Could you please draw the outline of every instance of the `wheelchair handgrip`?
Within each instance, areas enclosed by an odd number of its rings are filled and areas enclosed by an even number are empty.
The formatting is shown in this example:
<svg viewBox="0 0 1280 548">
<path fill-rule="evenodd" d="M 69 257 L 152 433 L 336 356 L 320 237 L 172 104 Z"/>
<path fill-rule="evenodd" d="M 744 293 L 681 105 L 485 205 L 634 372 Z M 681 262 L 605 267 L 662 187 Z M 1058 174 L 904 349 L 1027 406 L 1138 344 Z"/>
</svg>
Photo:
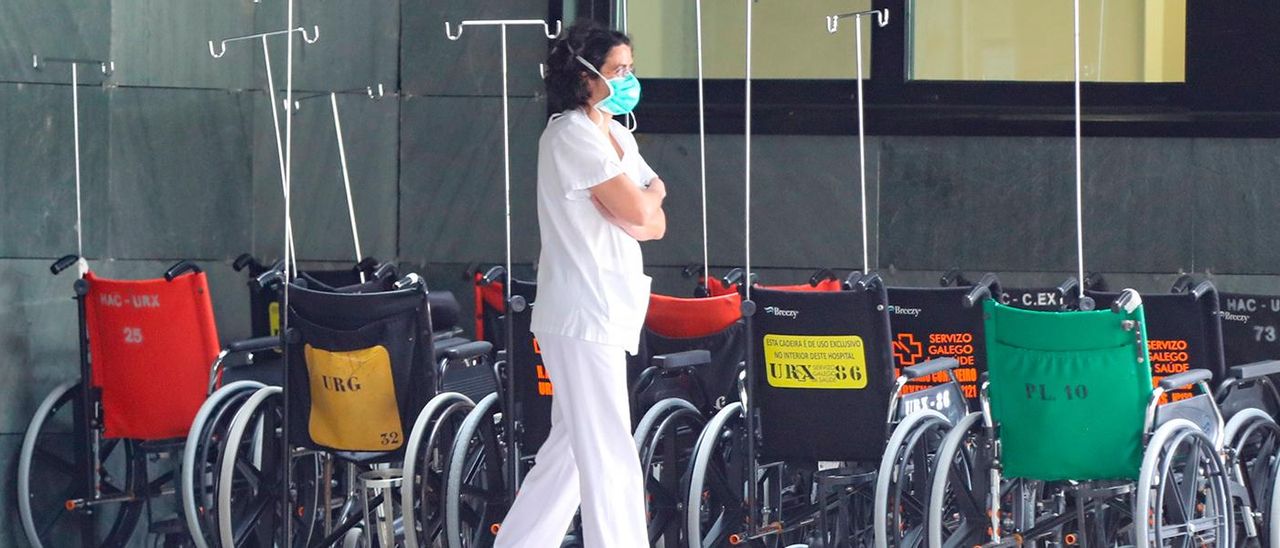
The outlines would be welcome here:
<svg viewBox="0 0 1280 548">
<path fill-rule="evenodd" d="M 1091 272 L 1086 274 L 1085 278 L 1082 283 L 1086 291 L 1091 289 L 1101 291 L 1105 291 L 1107 285 L 1104 277 L 1101 273 L 1095 272 Z"/>
<path fill-rule="evenodd" d="M 239 272 L 250 266 L 257 265 L 261 268 L 261 264 L 249 253 L 244 253 L 240 255 L 233 261 L 232 266 L 234 271 Z"/>
<path fill-rule="evenodd" d="M 357 272 L 362 272 L 366 274 L 372 274 L 379 270 L 380 266 L 378 260 L 372 257 L 366 257 L 355 264 L 354 269 Z"/>
<path fill-rule="evenodd" d="M 1189 274 L 1180 274 L 1171 285 L 1170 290 L 1171 293 L 1185 293 L 1191 289 L 1195 282 L 1194 278 Z"/>
<path fill-rule="evenodd" d="M 1059 294 L 1064 297 L 1068 296 L 1075 289 L 1080 285 L 1078 281 L 1073 275 L 1062 282 L 1056 289 Z"/>
<path fill-rule="evenodd" d="M 1168 391 L 1208 381 L 1212 379 L 1212 374 L 1209 370 L 1203 369 L 1195 369 L 1163 378 L 1159 382 L 1159 387 L 1164 390 Z"/>
<path fill-rule="evenodd" d="M 872 272 L 861 277 L 857 282 L 856 286 L 859 290 L 864 291 L 883 286 L 883 281 L 879 274 L 874 272 Z"/>
<path fill-rule="evenodd" d="M 457 361 L 471 359 L 489 355 L 492 351 L 493 347 L 492 343 L 485 341 L 475 341 L 451 347 L 444 351 L 443 356 L 446 360 Z"/>
<path fill-rule="evenodd" d="M 492 267 L 487 271 L 485 273 L 480 281 L 480 285 L 488 285 L 496 282 L 505 280 L 506 276 L 506 270 L 502 265 Z"/>
<path fill-rule="evenodd" d="M 745 276 L 745 271 L 741 268 L 733 268 L 724 275 L 722 281 L 725 287 L 732 287 L 736 285 L 740 285 L 743 281 Z"/>
<path fill-rule="evenodd" d="M 1191 293 L 1197 300 L 1201 298 L 1206 294 L 1211 292 L 1216 293 L 1216 287 L 1210 280 L 1205 280 L 1194 287 L 1191 291 Z"/>
<path fill-rule="evenodd" d="M 947 287 L 969 285 L 962 272 L 957 269 L 952 269 L 947 271 L 940 277 L 939 282 L 940 286 Z"/>
<path fill-rule="evenodd" d="M 237 341 L 227 344 L 224 350 L 230 353 L 245 353 L 262 351 L 279 348 L 281 340 L 279 336 L 268 336 Z"/>
<path fill-rule="evenodd" d="M 913 380 L 928 376 L 936 373 L 953 369 L 959 366 L 958 359 L 951 357 L 945 357 L 943 358 L 934 358 L 913 366 L 903 367 L 901 374 L 909 380 Z"/>
<path fill-rule="evenodd" d="M 170 267 L 164 274 L 164 278 L 168 281 L 172 281 L 177 277 L 187 272 L 191 272 L 198 273 L 202 272 L 201 268 L 191 261 L 183 260 Z"/>
<path fill-rule="evenodd" d="M 810 286 L 817 287 L 822 281 L 829 280 L 838 280 L 838 276 L 831 269 L 823 267 L 810 276 L 809 283 Z"/>
<path fill-rule="evenodd" d="M 386 262 L 377 267 L 377 268 L 372 274 L 372 279 L 376 280 L 380 280 L 397 277 L 398 273 L 397 265 L 393 262 Z"/>
<path fill-rule="evenodd" d="M 50 268 L 51 273 L 55 275 L 59 274 L 64 270 L 74 265 L 79 261 L 80 257 L 73 254 L 71 255 L 66 255 L 60 258 L 51 265 Z"/>
<path fill-rule="evenodd" d="M 986 299 L 992 298 L 993 296 L 989 286 L 983 285 L 979 285 L 974 287 L 967 293 L 963 299 L 963 304 L 965 308 L 971 308 Z"/>
<path fill-rule="evenodd" d="M 711 353 L 707 350 L 694 350 L 660 355 L 651 357 L 651 365 L 661 370 L 666 371 L 683 368 L 694 367 L 711 363 Z"/>
<path fill-rule="evenodd" d="M 862 272 L 858 270 L 850 272 L 843 282 L 843 289 L 848 290 L 854 289 L 863 276 Z"/>
<path fill-rule="evenodd" d="M 681 275 L 683 279 L 689 279 L 707 274 L 702 264 L 690 264 L 682 268 Z"/>
<path fill-rule="evenodd" d="M 1117 314 L 1124 313 L 1130 313 L 1137 309 L 1143 303 L 1138 292 L 1132 289 L 1125 289 L 1120 294 L 1113 302 L 1111 306 L 1112 312 Z"/>
<path fill-rule="evenodd" d="M 1273 375 L 1280 374 L 1280 360 L 1267 360 L 1234 366 L 1229 368 L 1228 375 L 1233 378 L 1244 381 Z"/>
</svg>

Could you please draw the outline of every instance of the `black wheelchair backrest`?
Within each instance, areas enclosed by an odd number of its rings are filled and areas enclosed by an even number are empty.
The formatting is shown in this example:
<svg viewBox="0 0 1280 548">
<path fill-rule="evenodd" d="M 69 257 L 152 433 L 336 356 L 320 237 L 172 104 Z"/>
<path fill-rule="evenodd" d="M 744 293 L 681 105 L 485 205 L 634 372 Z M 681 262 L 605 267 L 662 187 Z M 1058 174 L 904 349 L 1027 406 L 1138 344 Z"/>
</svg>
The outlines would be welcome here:
<svg viewBox="0 0 1280 548">
<path fill-rule="evenodd" d="M 986 339 L 983 328 L 983 311 L 981 306 L 965 307 L 964 300 L 971 290 L 969 286 L 920 288 L 888 287 L 888 312 L 893 335 L 892 350 L 895 365 L 900 368 L 915 365 L 934 358 L 952 357 L 960 362 L 954 373 L 961 384 L 967 399 L 976 401 L 978 394 L 978 379 L 986 369 Z M 939 373 L 908 385 L 903 393 L 909 393 L 949 382 L 947 373 Z"/>
<path fill-rule="evenodd" d="M 1147 339 L 1153 378 L 1157 383 L 1161 378 L 1194 369 L 1205 369 L 1213 374 L 1212 386 L 1216 386 L 1226 378 L 1226 372 L 1218 297 L 1216 290 L 1199 294 L 1190 292 L 1142 294 L 1142 303 L 1145 310 Z M 1085 293 L 1094 299 L 1099 310 L 1108 307 L 1120 294 L 1107 292 L 1089 291 Z M 1190 398 L 1194 392 L 1189 389 L 1182 389 L 1165 396 L 1166 401 Z"/>
<path fill-rule="evenodd" d="M 750 407 L 758 410 L 761 457 L 768 459 L 803 459 L 813 461 L 876 461 L 882 456 L 887 435 L 886 415 L 893 381 L 887 294 L 882 284 L 876 283 L 846 291 L 804 292 L 756 289 L 752 292 L 755 310 L 748 320 L 751 349 L 748 371 Z"/>
</svg>

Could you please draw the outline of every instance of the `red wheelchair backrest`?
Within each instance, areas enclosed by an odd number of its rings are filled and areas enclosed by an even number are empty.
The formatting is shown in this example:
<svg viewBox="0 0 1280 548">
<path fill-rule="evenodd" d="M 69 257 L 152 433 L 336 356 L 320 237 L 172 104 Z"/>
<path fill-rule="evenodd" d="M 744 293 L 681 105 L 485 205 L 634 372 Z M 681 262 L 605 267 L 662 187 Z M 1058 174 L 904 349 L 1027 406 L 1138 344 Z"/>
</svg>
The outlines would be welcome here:
<svg viewBox="0 0 1280 548">
<path fill-rule="evenodd" d="M 737 292 L 703 298 L 681 298 L 655 294 L 651 294 L 645 325 L 650 330 L 659 335 L 670 338 L 695 338 L 708 336 L 722 331 L 741 318 L 741 296 Z"/>
<path fill-rule="evenodd" d="M 206 394 L 210 368 L 219 351 L 218 338 L 205 273 L 184 274 L 169 281 L 158 279 L 129 281 L 105 279 L 88 272 L 85 277 L 89 289 L 84 297 L 88 338 L 90 347 L 92 384 L 101 390 L 106 437 L 152 440 L 185 436 Z"/>
</svg>

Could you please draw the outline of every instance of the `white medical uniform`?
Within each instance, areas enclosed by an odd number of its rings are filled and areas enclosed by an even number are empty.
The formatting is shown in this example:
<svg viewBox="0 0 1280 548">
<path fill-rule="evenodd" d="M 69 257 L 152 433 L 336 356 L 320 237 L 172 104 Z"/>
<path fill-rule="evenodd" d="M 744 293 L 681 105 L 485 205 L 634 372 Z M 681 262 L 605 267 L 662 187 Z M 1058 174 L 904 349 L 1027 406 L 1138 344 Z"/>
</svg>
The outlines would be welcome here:
<svg viewBox="0 0 1280 548">
<path fill-rule="evenodd" d="M 642 472 L 631 431 L 625 352 L 635 353 L 649 298 L 650 278 L 644 275 L 639 243 L 603 217 L 591 202 L 590 188 L 624 173 L 638 185 L 647 185 L 656 175 L 640 155 L 634 137 L 619 123 L 611 120 L 609 129 L 623 151 L 622 157 L 583 111 L 575 109 L 551 118 L 539 142 L 537 202 L 542 245 L 537 278 L 538 294 L 532 313 L 532 330 L 538 340 L 544 364 L 554 388 L 551 430 L 501 527 L 495 547 L 558 548 L 580 504 L 586 548 L 647 548 Z"/>
</svg>

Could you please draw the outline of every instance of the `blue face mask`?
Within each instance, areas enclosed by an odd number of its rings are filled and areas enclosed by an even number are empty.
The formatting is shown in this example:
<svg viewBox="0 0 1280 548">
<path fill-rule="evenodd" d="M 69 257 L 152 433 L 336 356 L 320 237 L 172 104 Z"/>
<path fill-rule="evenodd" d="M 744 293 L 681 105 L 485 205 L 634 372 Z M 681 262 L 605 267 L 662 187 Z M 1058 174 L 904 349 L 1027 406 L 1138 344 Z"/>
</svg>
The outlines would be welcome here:
<svg viewBox="0 0 1280 548">
<path fill-rule="evenodd" d="M 614 116 L 631 114 L 640 100 L 641 88 L 639 81 L 633 73 L 629 73 L 625 76 L 612 79 L 605 78 L 597 69 L 583 58 L 578 55 L 577 60 L 606 82 L 610 90 L 610 95 L 595 105 L 594 108 Z"/>
</svg>

